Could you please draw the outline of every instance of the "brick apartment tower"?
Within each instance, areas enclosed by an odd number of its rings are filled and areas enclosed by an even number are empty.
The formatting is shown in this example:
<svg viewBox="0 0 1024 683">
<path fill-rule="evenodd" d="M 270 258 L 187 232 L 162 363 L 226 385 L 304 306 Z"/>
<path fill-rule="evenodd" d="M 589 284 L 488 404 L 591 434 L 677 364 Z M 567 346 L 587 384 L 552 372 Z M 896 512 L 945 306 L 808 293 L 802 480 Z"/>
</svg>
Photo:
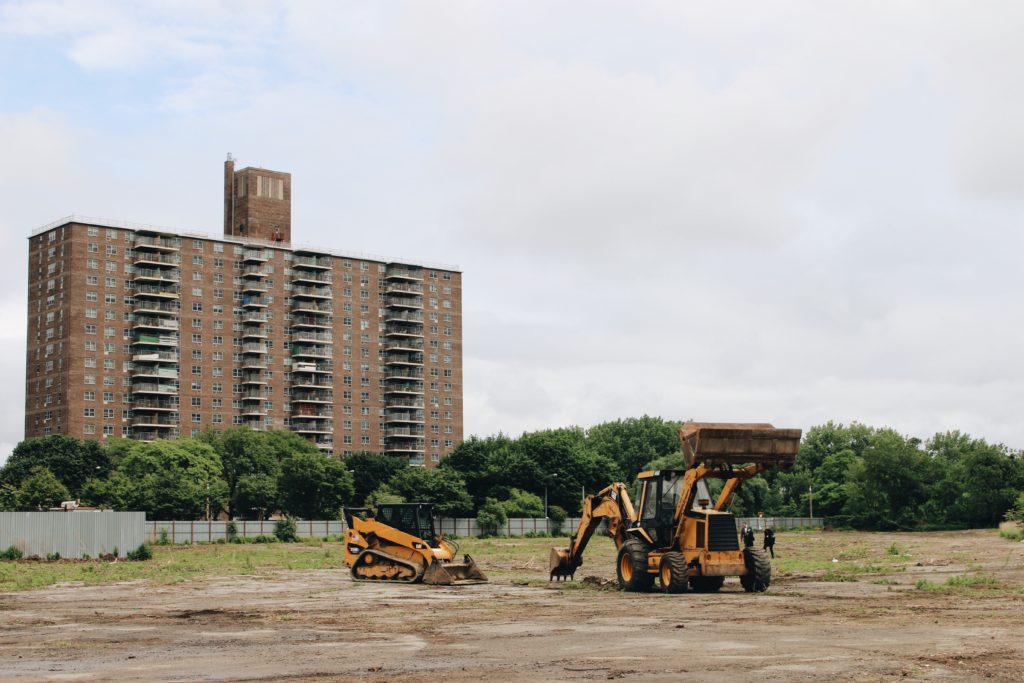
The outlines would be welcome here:
<svg viewBox="0 0 1024 683">
<path fill-rule="evenodd" d="M 336 457 L 361 450 L 406 456 L 412 464 L 432 467 L 463 438 L 461 272 L 451 267 L 393 261 L 321 249 L 291 247 L 290 175 L 251 167 L 235 172 L 231 158 L 225 166 L 225 236 L 220 238 L 72 217 L 42 227 L 29 238 L 28 333 L 26 376 L 26 437 L 65 434 L 79 438 L 129 437 L 143 440 L 188 436 L 209 425 L 219 429 L 233 424 L 294 430 Z"/>
</svg>

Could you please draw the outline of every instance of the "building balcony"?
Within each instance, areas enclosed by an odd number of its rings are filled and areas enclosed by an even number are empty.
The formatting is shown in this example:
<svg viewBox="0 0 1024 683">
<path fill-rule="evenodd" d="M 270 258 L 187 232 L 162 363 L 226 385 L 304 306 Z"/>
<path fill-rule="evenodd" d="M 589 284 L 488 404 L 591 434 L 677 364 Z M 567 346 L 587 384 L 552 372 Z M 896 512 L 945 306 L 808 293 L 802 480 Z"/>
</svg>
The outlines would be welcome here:
<svg viewBox="0 0 1024 683">
<path fill-rule="evenodd" d="M 385 325 L 385 335 L 390 338 L 398 338 L 402 337 L 416 339 L 421 339 L 424 337 L 422 325 L 414 325 L 389 323 Z"/>
<path fill-rule="evenodd" d="M 267 317 L 266 313 L 258 311 L 246 311 L 241 314 L 241 321 L 244 323 L 264 323 L 267 321 Z"/>
<path fill-rule="evenodd" d="M 266 354 L 266 344 L 262 342 L 246 342 L 241 345 L 240 350 L 243 354 Z"/>
<path fill-rule="evenodd" d="M 317 419 L 331 419 L 333 416 L 333 411 L 331 407 L 325 407 L 314 404 L 302 404 L 292 409 L 292 418 Z"/>
<path fill-rule="evenodd" d="M 247 248 L 243 252 L 242 259 L 243 263 L 265 263 L 268 259 L 263 249 Z"/>
<path fill-rule="evenodd" d="M 425 450 L 425 440 L 398 439 L 386 438 L 385 452 L 389 454 L 412 454 L 423 453 Z"/>
<path fill-rule="evenodd" d="M 297 346 L 293 345 L 291 350 L 293 358 L 323 358 L 328 359 L 332 357 L 332 352 L 330 347 L 324 346 Z"/>
<path fill-rule="evenodd" d="M 412 311 L 402 311 L 389 309 L 384 312 L 384 319 L 386 323 L 413 323 L 422 324 L 423 320 L 423 316 L 422 312 Z"/>
<path fill-rule="evenodd" d="M 246 278 L 262 278 L 268 275 L 266 268 L 262 265 L 244 265 L 241 270 L 241 275 Z"/>
<path fill-rule="evenodd" d="M 141 351 L 132 354 L 132 361 L 136 363 L 157 363 L 168 364 L 170 363 L 177 364 L 180 357 L 176 351 Z"/>
<path fill-rule="evenodd" d="M 293 315 L 289 322 L 293 328 L 313 328 L 328 329 L 333 326 L 333 317 L 329 315 Z"/>
<path fill-rule="evenodd" d="M 268 383 L 261 372 L 243 372 L 239 378 L 239 382 L 244 385 L 264 385 Z"/>
<path fill-rule="evenodd" d="M 178 330 L 180 325 L 178 320 L 170 318 L 144 315 L 140 315 L 136 313 L 132 321 L 134 329 L 157 329 Z"/>
<path fill-rule="evenodd" d="M 314 362 L 303 361 L 301 362 L 293 362 L 291 368 L 292 374 L 315 373 L 328 374 L 333 372 L 333 364 L 329 362 L 322 362 L 318 363 Z"/>
<path fill-rule="evenodd" d="M 179 377 L 179 371 L 175 368 L 166 368 L 158 366 L 137 366 L 133 368 L 131 376 L 133 379 L 170 379 L 177 380 Z"/>
<path fill-rule="evenodd" d="M 242 306 L 248 308 L 266 308 L 269 304 L 267 299 L 258 295 L 252 294 L 244 294 L 243 292 Z"/>
<path fill-rule="evenodd" d="M 424 377 L 424 368 L 413 366 L 401 366 L 399 367 L 389 367 L 386 372 L 385 377 L 386 380 L 399 379 L 419 379 Z"/>
<path fill-rule="evenodd" d="M 422 398 L 392 397 L 385 400 L 385 407 L 389 409 L 392 408 L 424 408 L 424 401 Z"/>
<path fill-rule="evenodd" d="M 423 272 L 422 268 L 415 268 L 403 266 L 388 266 L 385 275 L 385 279 L 391 281 L 423 282 Z"/>
<path fill-rule="evenodd" d="M 152 411 L 161 412 L 174 412 L 179 410 L 179 404 L 177 400 L 166 400 L 146 398 L 137 398 L 133 397 L 131 404 L 132 414 Z"/>
<path fill-rule="evenodd" d="M 241 333 L 241 337 L 251 339 L 266 339 L 268 335 L 266 331 L 262 326 L 256 325 L 244 325 Z"/>
<path fill-rule="evenodd" d="M 168 267 L 175 268 L 180 266 L 181 259 L 179 254 L 175 253 L 162 253 L 158 251 L 143 251 L 136 253 L 133 263 L 136 267 L 140 266 L 157 267 Z"/>
<path fill-rule="evenodd" d="M 319 391 L 309 391 L 291 395 L 290 399 L 293 404 L 301 403 L 322 404 L 329 404 L 333 403 L 333 392 Z"/>
<path fill-rule="evenodd" d="M 157 236 L 144 235 L 136 233 L 132 247 L 137 252 L 141 250 L 167 252 L 176 252 L 180 250 L 180 239 L 175 237 Z"/>
<path fill-rule="evenodd" d="M 323 344 L 333 344 L 333 335 L 328 333 L 305 331 L 299 331 L 291 334 L 290 338 L 293 343 L 300 342 L 309 342 Z"/>
<path fill-rule="evenodd" d="M 328 256 L 306 255 L 294 254 L 292 261 L 292 269 L 300 268 L 314 270 L 332 270 L 332 258 Z"/>
<path fill-rule="evenodd" d="M 406 296 L 396 296 L 390 294 L 386 296 L 386 306 L 395 309 L 423 309 L 423 303 L 422 298 Z"/>
<path fill-rule="evenodd" d="M 264 400 L 264 393 L 262 389 L 246 389 L 234 395 L 244 401 L 257 400 Z"/>
<path fill-rule="evenodd" d="M 384 388 L 384 392 L 385 396 L 420 395 L 424 394 L 424 383 L 421 381 L 417 382 L 413 381 L 402 381 L 398 382 L 388 379 Z"/>
<path fill-rule="evenodd" d="M 385 436 L 389 439 L 422 439 L 424 435 L 424 428 L 421 424 L 420 426 L 392 427 L 385 428 Z"/>
<path fill-rule="evenodd" d="M 132 291 L 132 296 L 137 299 L 150 298 L 168 300 L 176 300 L 180 298 L 180 285 L 162 285 L 144 284 L 136 284 Z"/>
<path fill-rule="evenodd" d="M 423 341 L 412 338 L 398 338 L 400 339 L 390 340 L 383 344 L 384 351 L 407 351 L 411 352 L 420 351 L 425 347 Z"/>
<path fill-rule="evenodd" d="M 262 406 L 262 403 L 254 403 L 252 404 L 244 404 L 240 410 L 240 414 L 245 417 L 256 417 L 260 418 L 266 414 L 266 413 Z"/>
<path fill-rule="evenodd" d="M 258 295 L 267 292 L 268 290 L 267 284 L 262 280 L 254 279 L 245 279 L 240 286 L 240 290 L 245 294 L 249 294 Z"/>
<path fill-rule="evenodd" d="M 135 301 L 134 312 L 136 314 L 143 313 L 149 315 L 153 315 L 174 316 L 180 313 L 180 302 L 164 302 L 157 300 L 140 299 Z"/>
<path fill-rule="evenodd" d="M 159 335 L 133 331 L 133 337 L 132 342 L 133 348 L 133 352 L 142 353 L 139 349 L 142 347 L 152 346 L 163 347 L 177 347 L 180 339 L 176 336 L 166 335 Z"/>
<path fill-rule="evenodd" d="M 331 315 L 333 310 L 332 303 L 306 299 L 292 299 L 292 314 L 300 313 L 311 315 Z"/>
<path fill-rule="evenodd" d="M 177 395 L 178 391 L 178 384 L 162 384 L 150 382 L 144 382 L 138 383 L 132 382 L 131 390 L 133 395 L 145 394 L 150 395 Z"/>
<path fill-rule="evenodd" d="M 176 283 L 180 282 L 180 273 L 175 269 L 156 269 L 135 267 L 133 271 L 131 279 L 137 284 L 141 282 L 156 283 Z"/>
<path fill-rule="evenodd" d="M 318 379 L 316 374 L 311 375 L 302 375 L 294 380 L 292 384 L 292 391 L 301 390 L 324 389 L 329 390 L 333 388 L 333 382 L 324 380 L 322 377 Z"/>
<path fill-rule="evenodd" d="M 176 418 L 171 416 L 165 416 L 157 414 L 149 415 L 134 416 L 131 420 L 131 427 L 177 427 L 180 421 Z"/>
<path fill-rule="evenodd" d="M 332 290 L 328 285 L 314 287 L 302 286 L 297 286 L 292 288 L 290 295 L 293 299 L 305 298 L 319 300 L 327 300 L 331 299 L 333 295 Z"/>
<path fill-rule="evenodd" d="M 424 289 L 422 284 L 399 281 L 387 281 L 385 287 L 385 291 L 387 294 L 398 293 L 402 293 L 414 295 L 422 295 Z"/>
<path fill-rule="evenodd" d="M 423 354 L 420 352 L 410 352 L 408 353 L 389 353 L 385 355 L 384 362 L 389 365 L 398 365 L 402 366 L 409 365 L 423 365 Z"/>
<path fill-rule="evenodd" d="M 291 425 L 292 430 L 302 434 L 333 434 L 333 427 L 329 422 L 319 421 L 297 421 L 293 417 Z"/>
<path fill-rule="evenodd" d="M 423 410 L 401 411 L 387 410 L 383 420 L 387 424 L 401 424 L 408 423 L 423 424 L 425 420 Z"/>
<path fill-rule="evenodd" d="M 133 428 L 131 431 L 131 438 L 135 440 L 146 442 L 161 439 L 171 439 L 178 438 L 180 434 L 178 428 L 145 428 L 137 429 Z"/>
</svg>

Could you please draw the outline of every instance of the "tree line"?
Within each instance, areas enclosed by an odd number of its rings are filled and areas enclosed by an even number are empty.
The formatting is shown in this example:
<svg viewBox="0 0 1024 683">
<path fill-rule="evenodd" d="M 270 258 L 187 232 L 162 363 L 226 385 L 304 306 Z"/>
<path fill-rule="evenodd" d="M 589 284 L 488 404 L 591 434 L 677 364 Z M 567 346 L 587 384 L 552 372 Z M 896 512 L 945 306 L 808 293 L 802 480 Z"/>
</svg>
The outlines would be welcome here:
<svg viewBox="0 0 1024 683">
<path fill-rule="evenodd" d="M 276 512 L 303 518 L 338 518 L 342 506 L 371 506 L 387 502 L 432 502 L 445 517 L 476 516 L 490 524 L 506 516 L 562 518 L 579 513 L 584 492 L 593 493 L 613 481 L 631 482 L 640 470 L 684 468 L 678 440 L 679 423 L 648 416 L 606 422 L 587 429 L 573 427 L 466 439 L 433 470 L 409 466 L 404 458 L 363 452 L 338 460 L 323 456 L 311 443 L 289 431 L 253 432 L 242 426 L 221 431 L 206 430 L 198 437 L 145 443 L 112 439 L 107 445 L 60 436 L 27 439 L 18 445 L 0 472 L 0 509 L 44 509 L 68 498 L 105 508 L 143 510 L 152 519 L 194 519 L 225 514 L 231 519 L 262 518 Z M 738 515 L 809 516 L 828 517 L 834 525 L 865 529 L 920 529 L 994 526 L 1013 508 L 1024 509 L 1024 460 L 1021 453 L 953 430 L 923 441 L 886 428 L 828 423 L 807 429 L 794 468 L 772 470 L 743 484 L 731 507 Z"/>
</svg>

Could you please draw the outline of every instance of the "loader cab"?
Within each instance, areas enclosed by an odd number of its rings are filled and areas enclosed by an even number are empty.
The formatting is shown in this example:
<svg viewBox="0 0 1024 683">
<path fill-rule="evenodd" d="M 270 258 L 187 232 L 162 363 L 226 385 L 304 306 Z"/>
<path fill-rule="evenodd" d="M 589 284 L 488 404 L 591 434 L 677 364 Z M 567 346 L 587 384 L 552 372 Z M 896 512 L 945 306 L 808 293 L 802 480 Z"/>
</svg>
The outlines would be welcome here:
<svg viewBox="0 0 1024 683">
<path fill-rule="evenodd" d="M 432 504 L 424 503 L 405 503 L 401 504 L 381 504 L 377 506 L 376 519 L 392 527 L 428 542 L 433 548 L 437 545 Z"/>
<path fill-rule="evenodd" d="M 682 494 L 685 472 L 681 470 L 661 470 L 639 473 L 638 478 L 640 486 L 638 503 L 639 519 L 638 525 L 646 530 L 659 547 L 671 546 L 676 522 L 676 509 Z"/>
</svg>

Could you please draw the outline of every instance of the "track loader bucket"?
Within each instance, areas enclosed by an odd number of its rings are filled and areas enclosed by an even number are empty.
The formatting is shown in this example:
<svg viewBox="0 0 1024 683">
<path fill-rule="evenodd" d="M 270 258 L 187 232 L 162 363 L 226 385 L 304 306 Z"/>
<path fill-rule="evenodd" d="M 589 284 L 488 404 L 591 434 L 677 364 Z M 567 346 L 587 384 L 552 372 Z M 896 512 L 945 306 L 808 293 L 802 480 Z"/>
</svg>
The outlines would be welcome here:
<svg viewBox="0 0 1024 683">
<path fill-rule="evenodd" d="M 471 557 L 466 553 L 462 563 L 446 563 L 439 561 L 432 562 L 425 571 L 422 578 L 423 583 L 431 585 L 464 585 L 476 583 L 483 583 L 488 581 L 486 576 Z"/>
<path fill-rule="evenodd" d="M 743 464 L 764 463 L 781 466 L 793 465 L 800 443 L 801 429 L 777 429 L 766 423 L 747 424 L 741 423 L 709 423 L 687 422 L 680 428 L 683 455 L 688 467 L 698 464 L 709 466 L 724 464 Z"/>
</svg>

